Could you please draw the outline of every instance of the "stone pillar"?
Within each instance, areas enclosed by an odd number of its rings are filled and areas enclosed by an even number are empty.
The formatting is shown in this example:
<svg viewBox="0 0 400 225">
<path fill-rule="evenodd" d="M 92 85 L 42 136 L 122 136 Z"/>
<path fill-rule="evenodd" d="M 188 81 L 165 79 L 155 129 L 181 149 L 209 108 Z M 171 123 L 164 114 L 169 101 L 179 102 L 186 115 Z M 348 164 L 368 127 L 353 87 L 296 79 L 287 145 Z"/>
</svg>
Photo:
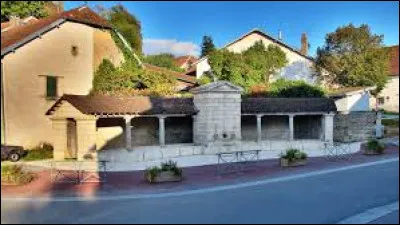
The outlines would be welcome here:
<svg viewBox="0 0 400 225">
<path fill-rule="evenodd" d="M 384 130 L 384 126 L 382 126 L 382 111 L 380 110 L 378 111 L 377 112 L 376 123 L 375 134 L 376 138 L 382 138 L 383 136 Z"/>
<path fill-rule="evenodd" d="M 53 145 L 54 149 L 53 158 L 55 160 L 64 160 L 65 158 L 65 150 L 66 152 L 68 147 L 67 140 L 67 120 L 65 119 L 52 119 L 53 139 L 54 140 Z"/>
<path fill-rule="evenodd" d="M 127 117 L 123 118 L 125 119 L 125 136 L 126 148 L 128 151 L 132 149 L 132 143 L 131 126 L 131 121 L 132 117 Z"/>
<path fill-rule="evenodd" d="M 292 115 L 289 115 L 289 130 L 290 136 L 289 140 L 292 141 L 294 140 L 294 115 L 290 114 Z"/>
<path fill-rule="evenodd" d="M 77 151 L 78 160 L 95 160 L 97 159 L 96 143 L 96 118 L 91 118 L 93 119 L 76 119 L 77 123 L 77 141 L 78 153 Z M 87 158 L 85 159 L 85 155 L 88 155 L 87 156 L 91 155 L 91 158 Z"/>
<path fill-rule="evenodd" d="M 160 116 L 159 119 L 159 144 L 162 146 L 166 145 L 165 144 L 165 119 L 166 117 L 164 116 Z"/>
<path fill-rule="evenodd" d="M 324 116 L 321 116 L 321 127 L 320 136 L 320 140 L 325 140 L 324 133 L 325 133 L 325 129 L 324 126 L 325 128 L 325 123 Z"/>
<path fill-rule="evenodd" d="M 333 142 L 333 138 L 334 120 L 334 114 L 324 114 L 324 141 L 329 142 Z"/>
<path fill-rule="evenodd" d="M 256 115 L 257 119 L 257 141 L 260 142 L 262 141 L 262 115 Z"/>
</svg>

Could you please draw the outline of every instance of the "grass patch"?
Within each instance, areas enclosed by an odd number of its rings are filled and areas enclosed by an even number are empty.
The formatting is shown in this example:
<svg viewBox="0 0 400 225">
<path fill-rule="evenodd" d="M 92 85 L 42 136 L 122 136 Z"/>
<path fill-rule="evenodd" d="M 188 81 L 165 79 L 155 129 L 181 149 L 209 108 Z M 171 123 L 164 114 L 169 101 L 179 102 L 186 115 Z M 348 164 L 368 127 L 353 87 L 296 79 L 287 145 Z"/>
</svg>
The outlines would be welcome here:
<svg viewBox="0 0 400 225">
<path fill-rule="evenodd" d="M 21 165 L 7 165 L 5 166 L 1 166 L 1 181 L 5 183 L 10 184 L 21 185 L 29 183 L 36 177 L 33 173 L 25 171 Z"/>
<path fill-rule="evenodd" d="M 399 127 L 399 120 L 393 119 L 382 119 L 382 125 L 389 127 Z"/>
<path fill-rule="evenodd" d="M 399 115 L 399 112 L 395 112 L 389 111 L 384 110 L 384 114 L 391 115 Z"/>
<path fill-rule="evenodd" d="M 49 144 L 43 144 L 40 146 L 38 146 L 32 149 L 27 151 L 27 155 L 21 160 L 25 161 L 36 161 L 41 160 L 52 159 L 53 157 L 53 146 L 52 146 Z"/>
</svg>

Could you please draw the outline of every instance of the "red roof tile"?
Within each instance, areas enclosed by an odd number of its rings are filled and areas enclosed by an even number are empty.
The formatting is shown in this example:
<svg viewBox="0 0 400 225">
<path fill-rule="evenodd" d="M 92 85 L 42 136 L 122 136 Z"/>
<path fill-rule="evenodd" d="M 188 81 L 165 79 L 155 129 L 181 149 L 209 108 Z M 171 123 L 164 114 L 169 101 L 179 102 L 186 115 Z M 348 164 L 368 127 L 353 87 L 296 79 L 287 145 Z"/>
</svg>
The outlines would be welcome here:
<svg viewBox="0 0 400 225">
<path fill-rule="evenodd" d="M 390 51 L 390 61 L 389 66 L 390 76 L 399 76 L 399 47 L 398 45 L 396 46 L 388 47 L 388 48 Z"/>
<path fill-rule="evenodd" d="M 13 45 L 25 44 L 21 42 L 26 38 L 35 33 L 40 31 L 45 30 L 51 29 L 50 25 L 56 22 L 60 21 L 60 23 L 66 20 L 85 24 L 98 27 L 111 28 L 111 25 L 103 18 L 97 14 L 87 7 L 81 7 L 50 16 L 42 19 L 36 20 L 31 20 L 28 24 L 19 26 L 9 30 L 2 32 L 1 37 L 1 50 L 3 56 L 3 51 L 4 49 Z"/>
<path fill-rule="evenodd" d="M 164 72 L 173 76 L 179 80 L 183 81 L 187 83 L 194 84 L 196 83 L 196 78 L 192 76 L 186 75 L 186 74 L 173 71 L 170 70 L 165 68 L 156 66 L 151 64 L 146 63 L 142 64 L 144 65 L 145 69 L 158 72 Z"/>
<path fill-rule="evenodd" d="M 184 64 L 189 61 L 189 62 L 193 63 L 198 60 L 197 59 L 196 57 L 189 55 L 185 55 L 187 56 L 181 56 L 174 59 L 174 61 L 175 65 L 179 67 L 183 65 Z"/>
</svg>

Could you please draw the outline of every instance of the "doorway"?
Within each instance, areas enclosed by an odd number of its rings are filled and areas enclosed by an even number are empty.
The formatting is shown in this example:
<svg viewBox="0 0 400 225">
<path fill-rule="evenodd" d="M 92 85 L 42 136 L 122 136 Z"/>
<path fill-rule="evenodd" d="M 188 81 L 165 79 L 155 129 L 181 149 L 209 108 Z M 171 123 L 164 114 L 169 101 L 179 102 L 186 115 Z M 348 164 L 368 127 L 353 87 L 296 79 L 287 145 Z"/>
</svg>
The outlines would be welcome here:
<svg viewBox="0 0 400 225">
<path fill-rule="evenodd" d="M 67 119 L 67 151 L 64 158 L 75 159 L 77 158 L 77 125 L 75 120 L 73 119 Z"/>
</svg>

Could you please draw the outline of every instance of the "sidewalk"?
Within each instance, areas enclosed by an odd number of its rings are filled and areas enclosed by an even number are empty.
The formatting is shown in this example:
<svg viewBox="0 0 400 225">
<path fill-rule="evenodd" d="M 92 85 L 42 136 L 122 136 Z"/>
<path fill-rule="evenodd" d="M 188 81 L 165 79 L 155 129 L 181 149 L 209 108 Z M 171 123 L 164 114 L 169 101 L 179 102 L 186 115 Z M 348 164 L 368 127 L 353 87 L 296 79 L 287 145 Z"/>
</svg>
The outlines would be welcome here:
<svg viewBox="0 0 400 225">
<path fill-rule="evenodd" d="M 245 171 L 239 174 L 233 173 L 219 176 L 217 173 L 217 166 L 213 165 L 192 167 L 183 168 L 184 181 L 177 183 L 153 184 L 148 184 L 143 177 L 143 171 L 119 172 L 107 172 L 107 183 L 90 183 L 78 184 L 66 183 L 60 184 L 51 182 L 49 170 L 44 170 L 37 173 L 37 179 L 27 185 L 21 186 L 2 186 L 2 197 L 56 197 L 61 196 L 66 197 L 83 196 L 88 197 L 97 195 L 122 194 L 147 194 L 169 192 L 198 189 L 223 185 L 227 185 L 278 177 L 292 174 L 316 171 L 323 169 L 327 169 L 370 162 L 380 160 L 399 157 L 399 147 L 392 146 L 387 148 L 385 155 L 371 156 L 366 156 L 359 152 L 351 155 L 350 160 L 338 159 L 333 161 L 329 161 L 323 157 L 312 157 L 308 159 L 308 164 L 302 167 L 288 168 L 281 168 L 277 159 L 264 160 L 259 162 L 257 166 L 251 166 Z"/>
</svg>

